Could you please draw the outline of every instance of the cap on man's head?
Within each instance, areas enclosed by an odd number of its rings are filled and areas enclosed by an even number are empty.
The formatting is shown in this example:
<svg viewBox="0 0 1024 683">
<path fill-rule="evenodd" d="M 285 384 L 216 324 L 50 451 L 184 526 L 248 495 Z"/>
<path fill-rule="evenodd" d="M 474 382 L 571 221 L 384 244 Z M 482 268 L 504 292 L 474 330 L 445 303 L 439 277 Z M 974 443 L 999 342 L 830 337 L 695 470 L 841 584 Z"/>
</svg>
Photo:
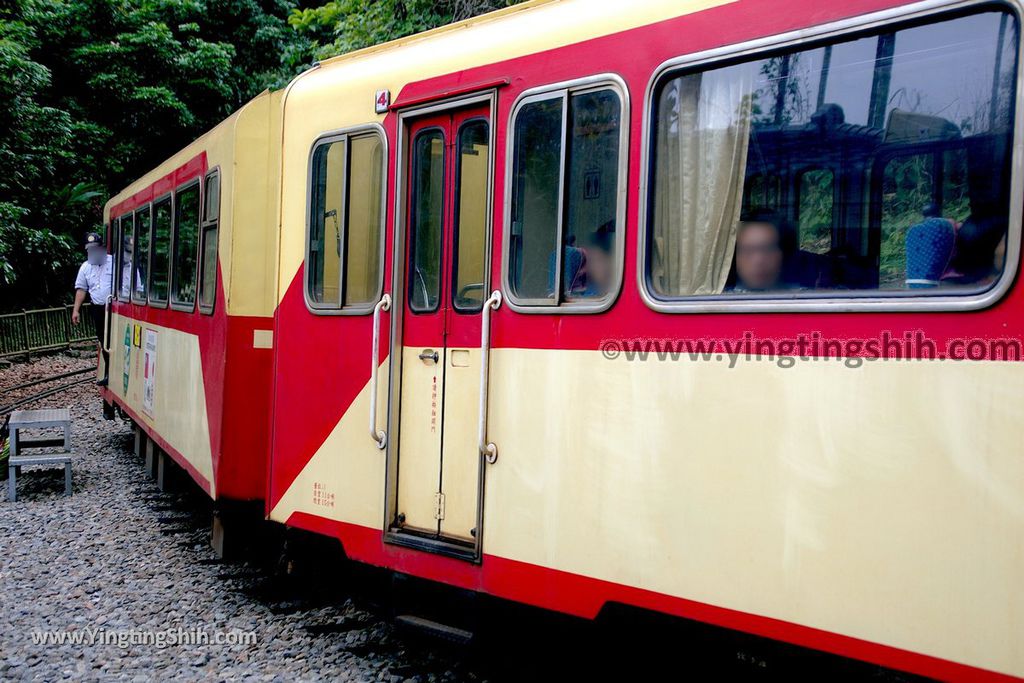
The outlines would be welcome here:
<svg viewBox="0 0 1024 683">
<path fill-rule="evenodd" d="M 100 235 L 94 232 L 91 232 L 86 235 L 84 245 L 87 250 L 91 247 L 104 246 L 103 241 Z"/>
</svg>

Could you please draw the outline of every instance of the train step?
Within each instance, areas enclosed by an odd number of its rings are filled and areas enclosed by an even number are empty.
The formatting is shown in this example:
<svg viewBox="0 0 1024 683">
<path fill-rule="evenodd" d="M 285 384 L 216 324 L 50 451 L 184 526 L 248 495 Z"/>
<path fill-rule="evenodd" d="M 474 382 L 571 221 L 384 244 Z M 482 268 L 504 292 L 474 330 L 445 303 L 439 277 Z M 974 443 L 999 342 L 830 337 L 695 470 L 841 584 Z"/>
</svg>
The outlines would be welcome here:
<svg viewBox="0 0 1024 683">
<path fill-rule="evenodd" d="M 62 437 L 44 438 L 18 438 L 18 446 L 19 450 L 30 448 L 63 448 L 66 440 Z"/>
<path fill-rule="evenodd" d="M 400 626 L 436 638 L 460 645 L 467 645 L 471 643 L 474 637 L 474 633 L 468 630 L 445 624 L 415 615 L 397 615 L 394 622 Z"/>
</svg>

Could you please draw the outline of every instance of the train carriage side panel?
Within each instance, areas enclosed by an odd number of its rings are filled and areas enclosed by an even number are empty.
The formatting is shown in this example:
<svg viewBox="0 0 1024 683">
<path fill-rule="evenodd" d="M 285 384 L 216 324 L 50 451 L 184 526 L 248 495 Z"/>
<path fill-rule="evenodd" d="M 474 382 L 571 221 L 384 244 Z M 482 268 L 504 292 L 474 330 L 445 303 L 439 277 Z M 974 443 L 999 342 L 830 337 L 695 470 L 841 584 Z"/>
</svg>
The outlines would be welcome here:
<svg viewBox="0 0 1024 683">
<path fill-rule="evenodd" d="M 879 24 L 937 5 L 907 7 L 895 0 L 857 0 L 842 6 L 769 0 L 685 5 L 652 3 L 614 10 L 572 0 L 525 8 L 329 62 L 295 82 L 285 105 L 281 242 L 275 346 L 274 430 L 268 501 L 269 518 L 341 539 L 349 558 L 590 618 L 610 601 L 637 605 L 943 678 L 1003 680 L 1024 675 L 1019 635 L 1024 604 L 1017 577 L 1024 575 L 1020 426 L 1024 421 L 1024 364 L 992 358 L 869 363 L 855 370 L 837 363 L 693 362 L 655 358 L 631 363 L 602 356 L 602 341 L 642 338 L 790 339 L 814 329 L 827 339 L 865 339 L 920 330 L 939 345 L 966 336 L 1024 341 L 1019 287 L 985 311 L 754 312 L 670 314 L 653 310 L 639 292 L 639 217 L 648 200 L 640 194 L 648 86 L 658 66 L 670 59 L 881 11 Z M 626 84 L 629 137 L 622 292 L 607 313 L 527 315 L 504 304 L 493 314 L 488 433 L 501 455 L 485 472 L 483 555 L 477 563 L 393 542 L 386 503 L 397 454 L 377 448 L 367 429 L 371 364 L 386 378 L 396 354 L 422 351 L 390 347 L 391 317 L 401 315 L 404 293 L 393 291 L 396 243 L 407 230 L 396 216 L 400 146 L 396 111 L 380 117 L 372 106 L 380 91 L 389 90 L 395 102 L 435 101 L 472 88 L 496 90 L 491 288 L 499 288 L 504 251 L 508 127 L 516 99 L 533 87 L 613 73 Z M 371 362 L 371 317 L 314 314 L 305 300 L 304 263 L 311 152 L 321 135 L 380 122 L 389 148 L 384 291 L 395 297 L 395 307 L 381 318 L 381 355 Z M 384 408 L 395 399 L 385 378 L 378 384 L 376 421 L 394 438 L 399 427 Z M 429 395 L 402 414 L 429 421 L 433 406 Z M 476 410 L 443 417 L 461 430 L 476 425 Z M 1012 140 L 1018 163 L 1023 144 Z"/>
<path fill-rule="evenodd" d="M 110 381 L 104 392 L 105 398 L 115 401 L 212 497 L 216 497 L 216 457 L 219 453 L 221 427 L 219 418 L 224 361 L 224 335 L 212 316 L 195 317 L 172 309 L 168 303 L 157 305 L 115 300 L 112 306 Z M 233 130 L 236 114 L 144 176 L 108 202 L 106 212 L 115 217 L 156 205 L 178 187 L 201 179 L 210 167 L 226 168 L 225 181 L 230 184 L 233 153 Z M 230 210 L 221 220 L 231 222 Z"/>
<path fill-rule="evenodd" d="M 262 350 L 253 346 L 254 330 L 268 327 L 273 310 L 264 303 L 245 304 L 246 295 L 240 295 L 246 316 L 235 316 L 228 300 L 234 282 L 249 293 L 260 279 L 249 271 L 262 271 L 267 249 L 277 248 L 267 234 L 273 231 L 265 206 L 266 172 L 273 95 L 264 93 L 108 202 L 105 214 L 117 216 L 160 202 L 162 197 L 199 179 L 204 194 L 207 174 L 216 173 L 219 183 L 219 210 L 216 217 L 218 265 L 212 311 L 200 310 L 198 302 L 189 310 L 180 310 L 172 305 L 118 301 L 113 304 L 110 384 L 103 392 L 105 400 L 115 402 L 212 497 L 246 500 L 262 499 L 266 448 L 252 448 L 251 438 L 269 418 L 254 411 L 267 411 L 266 402 L 258 399 L 269 385 L 269 366 L 259 361 Z M 225 404 L 236 384 L 250 397 L 250 418 L 255 428 L 238 429 L 225 414 Z M 232 268 L 234 250 L 258 252 L 260 260 Z M 259 203 L 235 213 L 239 194 L 262 198 Z M 245 137 L 245 152 L 238 141 Z"/>
</svg>

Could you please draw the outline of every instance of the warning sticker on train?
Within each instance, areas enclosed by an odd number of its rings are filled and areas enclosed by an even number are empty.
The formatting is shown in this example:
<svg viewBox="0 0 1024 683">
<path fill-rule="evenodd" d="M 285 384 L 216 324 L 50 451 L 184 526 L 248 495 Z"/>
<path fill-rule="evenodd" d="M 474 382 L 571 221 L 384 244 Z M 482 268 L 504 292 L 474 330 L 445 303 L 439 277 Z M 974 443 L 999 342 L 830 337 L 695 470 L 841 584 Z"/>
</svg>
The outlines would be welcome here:
<svg viewBox="0 0 1024 683">
<path fill-rule="evenodd" d="M 155 379 L 156 367 L 157 333 L 155 330 L 146 329 L 144 356 L 143 395 L 143 408 L 144 412 L 154 417 Z"/>
</svg>

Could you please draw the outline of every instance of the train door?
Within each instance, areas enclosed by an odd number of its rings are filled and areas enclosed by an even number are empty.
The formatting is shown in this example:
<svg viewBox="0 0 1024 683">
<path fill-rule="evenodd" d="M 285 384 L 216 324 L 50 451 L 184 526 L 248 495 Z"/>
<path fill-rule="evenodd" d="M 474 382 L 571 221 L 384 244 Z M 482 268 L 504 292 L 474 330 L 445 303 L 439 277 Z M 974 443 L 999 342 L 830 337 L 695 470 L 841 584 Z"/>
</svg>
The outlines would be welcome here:
<svg viewBox="0 0 1024 683">
<path fill-rule="evenodd" d="M 435 545 L 475 547 L 482 500 L 481 458 L 477 441 L 481 359 L 480 342 L 482 310 L 487 294 L 487 236 L 491 158 L 490 106 L 485 104 L 444 111 L 412 120 L 407 130 L 404 263 L 395 263 L 404 273 L 400 345 L 397 350 L 401 354 L 396 506 L 392 528 L 404 536 L 441 542 Z"/>
</svg>

